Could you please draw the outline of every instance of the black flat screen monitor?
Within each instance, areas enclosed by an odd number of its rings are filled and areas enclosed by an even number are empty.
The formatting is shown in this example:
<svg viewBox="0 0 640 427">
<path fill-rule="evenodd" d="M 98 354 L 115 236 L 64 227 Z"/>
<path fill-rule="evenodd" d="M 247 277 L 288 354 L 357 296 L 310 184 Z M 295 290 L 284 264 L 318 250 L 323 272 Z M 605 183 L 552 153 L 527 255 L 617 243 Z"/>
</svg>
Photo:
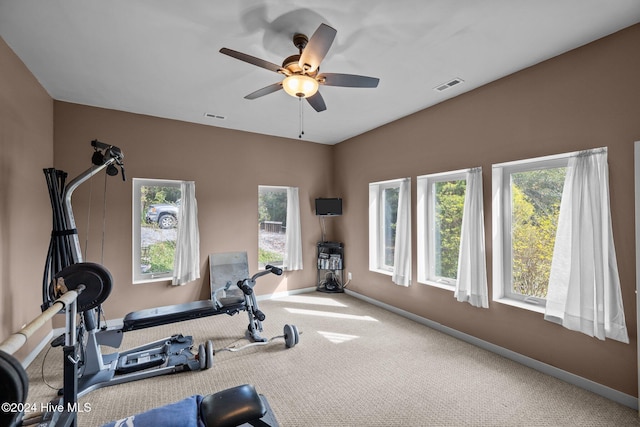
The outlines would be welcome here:
<svg viewBox="0 0 640 427">
<path fill-rule="evenodd" d="M 333 216 L 342 215 L 342 198 L 319 198 L 315 200 L 316 216 Z"/>
</svg>

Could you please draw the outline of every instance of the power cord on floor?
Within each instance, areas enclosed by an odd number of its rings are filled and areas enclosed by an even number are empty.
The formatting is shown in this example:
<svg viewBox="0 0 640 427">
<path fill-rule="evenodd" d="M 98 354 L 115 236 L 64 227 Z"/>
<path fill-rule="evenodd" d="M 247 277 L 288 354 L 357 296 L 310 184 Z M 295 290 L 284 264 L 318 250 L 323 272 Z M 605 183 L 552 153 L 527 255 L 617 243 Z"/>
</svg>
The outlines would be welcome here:
<svg viewBox="0 0 640 427">
<path fill-rule="evenodd" d="M 345 287 L 346 289 L 349 284 L 350 284 L 351 280 L 352 279 L 348 279 L 346 283 L 345 282 L 343 286 L 342 286 L 344 290 Z"/>
<path fill-rule="evenodd" d="M 41 366 L 41 377 L 44 384 L 50 388 L 57 391 L 62 387 L 55 387 L 48 383 L 45 377 L 44 368 L 47 357 L 49 353 L 49 352 L 53 346 L 49 345 L 47 350 L 44 355 L 43 358 Z"/>
</svg>

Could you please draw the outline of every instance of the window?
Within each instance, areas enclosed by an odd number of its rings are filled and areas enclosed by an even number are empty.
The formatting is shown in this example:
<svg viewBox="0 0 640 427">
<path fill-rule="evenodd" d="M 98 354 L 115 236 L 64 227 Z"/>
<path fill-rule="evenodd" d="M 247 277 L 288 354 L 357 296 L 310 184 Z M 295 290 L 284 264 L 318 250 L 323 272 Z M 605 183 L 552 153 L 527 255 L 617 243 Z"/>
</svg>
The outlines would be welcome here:
<svg viewBox="0 0 640 427">
<path fill-rule="evenodd" d="M 263 269 L 265 265 L 269 264 L 277 266 L 283 266 L 285 254 L 287 219 L 287 187 L 259 186 L 258 209 L 259 261 L 259 267 Z"/>
<path fill-rule="evenodd" d="M 181 192 L 181 181 L 133 178 L 133 283 L 139 283 L 172 278 L 176 245 L 178 212 L 180 208 Z"/>
<path fill-rule="evenodd" d="M 493 166 L 493 176 L 494 280 L 493 291 L 495 300 L 509 303 L 514 301 L 540 307 L 539 312 L 545 305 L 561 200 L 569 154 L 507 163 Z"/>
<path fill-rule="evenodd" d="M 258 193 L 258 206 L 259 268 L 263 268 L 268 264 L 279 266 L 288 271 L 302 270 L 303 267 L 299 191 L 296 187 L 259 186 Z"/>
<path fill-rule="evenodd" d="M 392 271 L 394 264 L 397 218 L 399 187 L 389 187 L 382 190 L 381 205 L 381 224 L 380 233 L 381 231 L 379 252 L 380 256 L 379 261 L 379 267 Z"/>
<path fill-rule="evenodd" d="M 454 290 L 457 278 L 458 262 L 466 185 L 466 171 L 459 171 L 428 175 L 418 177 L 417 181 L 418 273 L 418 282 L 438 286 Z"/>
<path fill-rule="evenodd" d="M 370 184 L 370 211 L 369 215 L 370 229 L 370 270 L 391 273 L 394 269 L 394 262 L 396 238 L 396 231 L 399 195 L 401 180 L 383 182 Z"/>
</svg>

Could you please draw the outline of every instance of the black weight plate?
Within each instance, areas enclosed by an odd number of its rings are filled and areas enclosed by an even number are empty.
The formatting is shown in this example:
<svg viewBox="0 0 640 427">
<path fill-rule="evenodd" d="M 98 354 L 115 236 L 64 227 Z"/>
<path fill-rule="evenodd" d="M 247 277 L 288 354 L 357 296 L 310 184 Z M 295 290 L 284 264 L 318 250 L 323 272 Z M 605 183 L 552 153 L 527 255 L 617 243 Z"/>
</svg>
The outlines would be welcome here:
<svg viewBox="0 0 640 427">
<path fill-rule="evenodd" d="M 17 372 L 21 380 L 23 393 L 22 397 L 22 401 L 25 402 L 27 398 L 28 391 L 29 381 L 27 374 L 24 368 L 20 362 L 16 358 L 9 354 L 2 351 L 0 351 L 0 358 L 6 361 L 12 365 L 14 370 Z"/>
<path fill-rule="evenodd" d="M 25 403 L 28 392 L 28 378 L 24 369 L 20 363 L 12 356 L 7 353 L 0 351 L 0 399 L 2 403 Z M 18 411 L 6 411 L 4 410 L 0 412 L 0 425 L 5 426 L 14 426 L 20 415 Z"/>
<path fill-rule="evenodd" d="M 86 262 L 69 265 L 55 275 L 54 283 L 58 278 L 62 277 L 66 286 L 69 290 L 76 290 L 80 285 L 84 285 L 85 289 L 79 295 L 77 301 L 77 311 L 82 312 L 90 310 L 97 307 L 105 301 L 109 295 L 112 289 L 112 277 L 110 273 L 103 265 Z"/>
</svg>

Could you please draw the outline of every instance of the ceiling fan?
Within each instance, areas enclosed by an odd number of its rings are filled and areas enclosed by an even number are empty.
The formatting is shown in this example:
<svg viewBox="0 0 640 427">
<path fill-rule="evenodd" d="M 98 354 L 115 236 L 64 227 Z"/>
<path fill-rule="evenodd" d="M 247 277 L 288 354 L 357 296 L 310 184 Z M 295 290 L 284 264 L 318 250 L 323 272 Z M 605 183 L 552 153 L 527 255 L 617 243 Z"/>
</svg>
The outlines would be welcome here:
<svg viewBox="0 0 640 427">
<path fill-rule="evenodd" d="M 270 85 L 249 94 L 244 98 L 252 100 L 283 89 L 290 95 L 301 99 L 305 98 L 318 113 L 327 109 L 324 100 L 318 91 L 319 85 L 360 88 L 376 88 L 379 82 L 378 78 L 350 74 L 328 73 L 319 73 L 319 66 L 334 41 L 337 31 L 333 28 L 325 24 L 321 24 L 309 40 L 307 36 L 298 33 L 293 36 L 293 44 L 299 49 L 299 53 L 288 57 L 284 60 L 281 66 L 243 53 L 226 48 L 220 49 L 220 53 L 286 76 L 282 81 Z"/>
</svg>

